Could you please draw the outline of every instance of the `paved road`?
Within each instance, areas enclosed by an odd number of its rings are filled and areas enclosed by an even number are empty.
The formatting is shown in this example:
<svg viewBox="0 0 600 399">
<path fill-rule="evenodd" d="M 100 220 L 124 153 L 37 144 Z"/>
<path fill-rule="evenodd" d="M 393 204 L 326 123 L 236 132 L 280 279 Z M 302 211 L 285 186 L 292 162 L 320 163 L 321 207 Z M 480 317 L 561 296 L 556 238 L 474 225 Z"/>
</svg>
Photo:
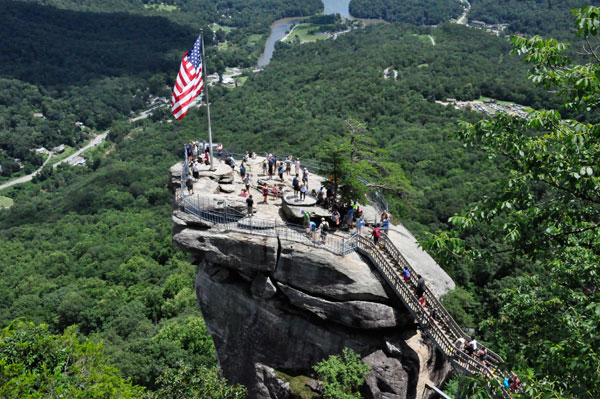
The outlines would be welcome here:
<svg viewBox="0 0 600 399">
<path fill-rule="evenodd" d="M 40 168 L 30 174 L 16 179 L 0 185 L 0 190 L 10 187 L 14 185 L 26 182 L 31 181 L 34 176 L 40 171 L 42 170 L 45 165 L 49 162 L 53 155 L 53 153 L 49 151 L 49 155 L 48 157 Z"/>
<path fill-rule="evenodd" d="M 460 1 L 464 4 L 464 11 L 462 15 L 457 19 L 456 23 L 459 24 L 466 25 L 467 21 L 468 23 L 467 15 L 470 10 L 471 6 L 471 5 L 468 0 L 462 0 L 464 1 Z"/>
<path fill-rule="evenodd" d="M 107 131 L 97 136 L 93 139 L 88 144 L 77 151 L 73 154 L 63 160 L 60 161 L 53 165 L 55 169 L 60 163 L 68 162 L 78 156 L 83 152 L 91 147 L 95 146 L 99 144 L 107 137 L 108 131 Z M 50 160 L 54 153 L 50 152 L 49 156 L 40 168 L 30 174 L 16 179 L 0 185 L 0 190 L 10 187 L 14 185 L 19 184 L 26 182 L 31 181 L 35 175 L 37 175 Z"/>
<path fill-rule="evenodd" d="M 108 130 L 92 139 L 86 146 L 85 146 L 80 149 L 68 157 L 63 160 L 60 161 L 53 165 L 55 169 L 59 164 L 71 161 L 72 160 L 78 156 L 83 152 L 88 149 L 101 143 L 106 137 L 108 133 Z"/>
</svg>

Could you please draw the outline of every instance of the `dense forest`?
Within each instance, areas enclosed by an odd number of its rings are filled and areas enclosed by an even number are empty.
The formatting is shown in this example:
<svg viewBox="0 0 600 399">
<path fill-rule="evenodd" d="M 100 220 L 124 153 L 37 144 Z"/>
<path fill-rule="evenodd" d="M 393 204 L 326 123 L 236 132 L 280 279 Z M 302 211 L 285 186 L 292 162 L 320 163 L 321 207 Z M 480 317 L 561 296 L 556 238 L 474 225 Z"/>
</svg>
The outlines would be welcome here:
<svg viewBox="0 0 600 399">
<path fill-rule="evenodd" d="M 0 193 L 16 201 L 10 209 L 0 211 L 0 327 L 0 357 L 0 395 L 17 398 L 58 386 L 73 397 L 81 385 L 71 359 L 93 363 L 98 392 L 121 391 L 123 397 L 168 397 L 184 385 L 201 392 L 226 392 L 214 398 L 242 398 L 243 389 L 225 386 L 219 376 L 213 345 L 195 301 L 193 268 L 184 254 L 172 246 L 169 195 L 166 188 L 166 172 L 182 155 L 182 142 L 204 138 L 197 128 L 206 124 L 204 109 L 194 109 L 181 121 L 169 123 L 166 111 L 132 124 L 125 118 L 144 107 L 150 95 L 165 95 L 184 49 L 193 43 L 197 30 L 150 13 L 168 13 L 145 8 L 144 3 L 124 0 L 85 2 L 47 0 L 49 5 L 2 2 L 2 44 L 20 57 L 3 56 L 0 103 L 0 163 L 18 154 L 33 166 L 42 160 L 26 151 L 29 145 L 78 144 L 87 133 L 74 125 L 77 120 L 94 129 L 111 128 L 110 141 L 87 153 L 88 167 L 47 169 L 30 184 L 15 186 Z M 552 147 L 538 157 L 539 141 L 516 148 L 500 131 L 513 129 L 518 139 L 538 138 L 539 126 L 501 119 L 496 129 L 487 130 L 481 114 L 437 105 L 434 100 L 492 97 L 538 108 L 559 109 L 562 115 L 582 116 L 561 107 L 562 98 L 530 84 L 527 69 L 506 40 L 467 27 L 445 24 L 432 28 L 390 23 L 355 30 L 336 39 L 300 45 L 279 44 L 271 65 L 234 90 L 217 87 L 211 91 L 214 138 L 232 149 L 276 152 L 314 158 L 324 157 L 322 142 L 343 135 L 345 118 L 363 121 L 370 135 L 411 182 L 409 197 L 389 197 L 394 217 L 418 235 L 461 287 L 444 299 L 462 325 L 474 328 L 532 383 L 571 399 L 599 392 L 592 371 L 598 342 L 597 265 L 595 232 L 585 218 L 595 216 L 596 205 L 560 197 L 562 208 L 557 206 L 556 193 L 536 181 L 523 183 L 517 176 L 532 177 L 523 167 L 542 168 L 560 147 Z M 594 189 L 588 169 L 596 166 L 589 157 L 597 154 L 570 137 L 567 154 L 585 160 L 560 181 L 584 182 L 572 189 L 576 193 Z M 487 213 L 475 222 L 468 216 L 451 219 L 478 200 L 493 215 L 514 206 L 519 214 L 503 214 L 488 227 Z M 468 129 L 458 135 L 460 121 L 473 123 L 498 142 L 482 142 Z M 32 35 L 17 39 L 10 28 L 29 23 L 48 27 Z M 573 241 L 569 228 L 585 234 L 584 246 Z M 521 151 L 526 166 L 505 155 Z M 208 70 L 221 60 L 211 48 Z M 201 2 L 165 2 L 181 9 Z M 383 78 L 386 67 L 398 72 L 397 78 Z M 552 113 L 543 120 L 547 129 L 556 121 Z M 113 7 L 136 14 L 107 14 Z M 280 14 L 264 9 L 265 21 Z M 242 38 L 250 32 L 240 28 L 231 30 Z M 501 206 L 486 202 L 487 197 L 502 199 Z M 30 351 L 12 351 L 16 347 L 36 348 Z M 574 389 L 559 384 L 568 378 Z M 565 27 L 574 23 L 565 13 Z M 546 232 L 557 235 L 548 242 Z M 577 385 L 577 374 L 586 380 Z M 462 223 L 463 231 L 451 230 Z M 540 200 L 528 208 L 532 198 Z"/>
<path fill-rule="evenodd" d="M 508 34 L 543 35 L 568 40 L 573 40 L 573 20 L 565 17 L 572 9 L 592 4 L 600 4 L 598 0 L 472 0 L 469 15 L 469 20 L 479 20 L 491 24 L 508 23 Z"/>
<path fill-rule="evenodd" d="M 390 22 L 403 22 L 416 25 L 436 25 L 457 17 L 462 13 L 463 8 L 458 0 L 395 0 L 351 0 L 349 8 L 351 15 L 360 18 L 368 18 L 383 19 Z"/>
<path fill-rule="evenodd" d="M 189 24 L 171 17 L 169 13 L 146 10 L 141 2 L 126 1 L 116 2 L 98 1 L 94 2 L 48 1 L 46 6 L 32 3 L 6 1 L 0 4 L 0 47 L 6 50 L 0 54 L 0 85 L 2 90 L 0 116 L 0 154 L 1 176 L 9 177 L 20 172 L 30 173 L 43 163 L 43 157 L 31 151 L 41 146 L 49 148 L 62 144 L 73 146 L 87 138 L 84 131 L 74 124 L 78 122 L 93 130 L 106 130 L 115 119 L 123 119 L 145 107 L 150 95 L 169 97 L 168 86 L 186 48 L 194 42 L 200 27 L 206 32 L 212 32 L 207 23 L 213 15 L 209 13 Z M 225 21 L 230 25 L 238 27 L 227 32 L 218 29 L 216 35 L 205 35 L 208 54 L 214 62 L 209 67 L 209 73 L 216 71 L 223 72 L 226 66 L 247 67 L 254 65 L 260 53 L 260 40 L 251 47 L 248 43 L 248 34 L 256 31 L 266 33 L 272 20 L 287 15 L 307 15 L 316 12 L 321 4 L 315 1 L 301 7 L 278 1 L 264 2 L 258 1 L 253 3 L 241 2 L 229 5 L 237 12 L 239 19 Z M 182 15 L 189 16 L 204 9 L 200 4 L 184 2 Z M 217 51 L 212 45 L 214 40 L 228 40 L 230 45 L 227 51 Z M 253 27 L 242 22 L 244 18 L 252 19 Z M 106 13 L 111 10 L 130 12 Z"/>
</svg>

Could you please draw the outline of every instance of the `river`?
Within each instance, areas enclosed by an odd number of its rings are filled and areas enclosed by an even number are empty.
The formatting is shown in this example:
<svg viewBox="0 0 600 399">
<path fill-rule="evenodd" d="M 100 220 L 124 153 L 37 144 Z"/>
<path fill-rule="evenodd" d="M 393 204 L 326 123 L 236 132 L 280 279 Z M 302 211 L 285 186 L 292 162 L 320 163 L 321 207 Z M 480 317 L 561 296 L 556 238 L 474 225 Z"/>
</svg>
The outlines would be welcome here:
<svg viewBox="0 0 600 399">
<path fill-rule="evenodd" d="M 271 26 L 271 32 L 265 43 L 265 48 L 258 60 L 258 67 L 264 67 L 270 62 L 275 48 L 275 43 L 283 38 L 287 32 L 291 29 L 292 25 L 299 23 L 303 18 L 293 17 L 295 18 L 286 18 L 275 21 Z M 349 12 L 349 4 L 350 0 L 322 0 L 324 4 L 324 15 L 338 13 L 344 18 L 353 19 Z"/>
</svg>

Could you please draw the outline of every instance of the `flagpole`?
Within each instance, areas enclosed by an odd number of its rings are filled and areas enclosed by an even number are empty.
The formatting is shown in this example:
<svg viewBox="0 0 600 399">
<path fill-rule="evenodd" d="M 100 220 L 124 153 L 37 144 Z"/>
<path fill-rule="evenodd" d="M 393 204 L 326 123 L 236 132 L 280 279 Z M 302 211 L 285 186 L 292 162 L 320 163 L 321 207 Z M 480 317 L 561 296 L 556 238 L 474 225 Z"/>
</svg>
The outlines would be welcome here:
<svg viewBox="0 0 600 399">
<path fill-rule="evenodd" d="M 202 66 L 203 82 L 204 94 L 206 103 L 208 124 L 209 149 L 210 153 L 210 170 L 213 171 L 215 170 L 214 163 L 213 151 L 212 138 L 211 121 L 210 114 L 210 104 L 208 94 L 208 82 L 206 76 L 206 71 L 205 52 L 203 35 L 203 31 L 201 29 L 202 51 Z"/>
</svg>

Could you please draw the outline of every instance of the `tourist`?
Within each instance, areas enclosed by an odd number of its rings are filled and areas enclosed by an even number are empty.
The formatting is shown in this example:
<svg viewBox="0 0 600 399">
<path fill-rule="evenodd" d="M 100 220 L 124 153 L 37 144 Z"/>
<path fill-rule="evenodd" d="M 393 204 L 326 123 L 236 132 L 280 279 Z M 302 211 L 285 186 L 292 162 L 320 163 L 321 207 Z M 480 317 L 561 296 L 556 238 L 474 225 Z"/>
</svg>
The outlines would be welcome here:
<svg viewBox="0 0 600 399">
<path fill-rule="evenodd" d="M 327 188 L 326 193 L 326 199 L 325 206 L 328 208 L 332 206 L 334 202 L 334 191 L 330 184 Z"/>
<path fill-rule="evenodd" d="M 200 166 L 198 162 L 196 161 L 195 160 L 193 167 L 193 175 L 194 179 L 198 180 L 199 178 L 199 172 Z"/>
<path fill-rule="evenodd" d="M 251 216 L 253 215 L 253 209 L 254 201 L 252 195 L 248 195 L 250 196 L 246 199 L 248 215 Z"/>
<path fill-rule="evenodd" d="M 283 162 L 280 162 L 280 166 L 278 172 L 281 183 L 282 182 L 284 181 L 284 177 L 285 166 Z"/>
<path fill-rule="evenodd" d="M 329 229 L 329 225 L 325 218 L 321 218 L 321 222 L 320 226 L 321 236 L 322 241 L 325 242 Z"/>
<path fill-rule="evenodd" d="M 353 227 L 354 210 L 351 206 L 347 211 L 345 221 L 346 219 L 346 223 L 345 223 L 347 228 L 350 229 Z"/>
<path fill-rule="evenodd" d="M 471 339 L 468 343 L 467 342 L 466 349 L 469 355 L 473 355 L 476 353 L 478 345 L 476 339 L 472 338 Z"/>
<path fill-rule="evenodd" d="M 264 161 L 263 159 L 262 166 L 262 172 L 263 176 L 266 176 L 267 174 L 267 159 L 265 159 Z"/>
<path fill-rule="evenodd" d="M 248 196 L 248 191 L 247 193 L 246 189 L 241 189 L 240 197 L 241 196 L 245 198 L 249 197 Z"/>
<path fill-rule="evenodd" d="M 194 142 L 192 145 L 192 158 L 194 161 L 197 160 L 198 156 L 198 147 Z"/>
<path fill-rule="evenodd" d="M 388 233 L 390 223 L 389 216 L 386 216 L 382 221 L 383 226 L 382 227 L 386 234 Z"/>
<path fill-rule="evenodd" d="M 267 204 L 268 204 L 268 195 L 269 191 L 268 187 L 266 183 L 264 183 L 262 189 L 264 199 L 264 203 Z"/>
<path fill-rule="evenodd" d="M 250 175 L 248 172 L 244 177 L 243 181 L 245 185 L 246 189 L 246 190 L 249 194 L 250 190 Z"/>
<path fill-rule="evenodd" d="M 389 218 L 389 212 L 388 214 L 387 210 L 383 210 L 381 215 L 380 218 L 380 222 L 383 223 L 386 218 Z"/>
<path fill-rule="evenodd" d="M 420 296 L 422 297 L 419 297 L 418 301 L 420 305 L 424 308 L 426 305 L 426 300 L 424 296 Z"/>
<path fill-rule="evenodd" d="M 335 209 L 332 214 L 332 220 L 335 225 L 336 228 L 339 227 L 340 219 L 340 214 L 338 210 L 336 209 Z"/>
<path fill-rule="evenodd" d="M 240 176 L 242 179 L 243 180 L 245 176 L 246 172 L 246 168 L 243 161 L 242 162 L 239 169 Z"/>
<path fill-rule="evenodd" d="M 437 320 L 437 313 L 435 309 L 431 309 L 430 314 L 430 319 L 433 321 Z"/>
<path fill-rule="evenodd" d="M 485 348 L 482 350 L 480 349 L 477 353 L 477 355 L 482 363 L 485 365 L 489 357 L 487 348 Z"/>
<path fill-rule="evenodd" d="M 365 226 L 365 221 L 362 215 L 359 220 L 358 218 L 357 225 L 357 233 L 360 235 L 362 232 L 362 230 Z"/>
<path fill-rule="evenodd" d="M 308 185 L 308 182 L 309 172 L 307 168 L 304 168 L 303 175 L 302 179 L 304 183 Z"/>
<path fill-rule="evenodd" d="M 316 204 L 319 205 L 323 203 L 324 195 L 324 188 L 322 187 L 320 187 L 316 194 L 317 194 L 316 197 L 317 199 Z"/>
<path fill-rule="evenodd" d="M 219 160 L 220 161 L 221 161 L 223 153 L 223 146 L 220 142 L 217 146 L 217 156 Z"/>
<path fill-rule="evenodd" d="M 276 199 L 278 198 L 278 189 L 276 184 L 273 184 L 272 193 L 273 198 Z"/>
<path fill-rule="evenodd" d="M 302 183 L 300 187 L 300 200 L 304 200 L 306 196 L 307 189 L 307 184 Z"/>
<path fill-rule="evenodd" d="M 296 158 L 295 165 L 295 174 L 298 176 L 301 170 L 301 166 L 299 158 Z"/>
<path fill-rule="evenodd" d="M 188 194 L 194 194 L 193 183 L 192 177 L 188 175 L 185 182 L 186 186 L 188 190 Z"/>
<path fill-rule="evenodd" d="M 410 273 L 407 266 L 404 266 L 402 273 L 403 278 L 405 282 L 408 282 L 410 279 Z M 417 297 L 420 297 L 418 294 Z"/>
<path fill-rule="evenodd" d="M 297 173 L 293 179 L 292 183 L 294 191 L 294 197 L 297 197 L 300 190 L 300 186 L 298 176 L 298 174 Z"/>
<path fill-rule="evenodd" d="M 313 221 L 309 221 L 308 227 L 311 238 L 313 240 L 315 239 L 316 227 L 317 227 L 315 222 Z"/>
<path fill-rule="evenodd" d="M 417 274 L 418 281 L 416 291 L 416 296 L 419 297 L 424 295 L 425 291 L 425 279 L 419 274 Z"/>
<path fill-rule="evenodd" d="M 371 235 L 372 233 L 373 240 L 376 247 L 378 246 L 379 239 L 381 234 L 380 230 L 379 225 L 375 225 L 375 226 L 373 229 Z"/>
<path fill-rule="evenodd" d="M 274 172 L 274 160 L 271 156 L 268 161 L 268 171 L 269 179 L 272 179 Z"/>
<path fill-rule="evenodd" d="M 520 383 L 519 377 L 515 374 L 517 373 L 512 372 L 511 374 L 511 378 L 510 389 L 511 394 L 513 393 L 520 388 L 521 384 Z"/>
<path fill-rule="evenodd" d="M 301 212 L 303 215 L 303 225 L 306 229 L 308 227 L 310 220 L 310 213 L 307 211 L 302 210 Z"/>
<path fill-rule="evenodd" d="M 465 348 L 466 341 L 465 338 L 461 337 L 459 337 L 455 342 L 455 346 L 461 351 L 463 351 Z"/>
<path fill-rule="evenodd" d="M 235 160 L 232 154 L 230 154 L 228 159 L 229 161 L 228 163 L 231 167 L 233 170 L 235 167 Z"/>
</svg>

